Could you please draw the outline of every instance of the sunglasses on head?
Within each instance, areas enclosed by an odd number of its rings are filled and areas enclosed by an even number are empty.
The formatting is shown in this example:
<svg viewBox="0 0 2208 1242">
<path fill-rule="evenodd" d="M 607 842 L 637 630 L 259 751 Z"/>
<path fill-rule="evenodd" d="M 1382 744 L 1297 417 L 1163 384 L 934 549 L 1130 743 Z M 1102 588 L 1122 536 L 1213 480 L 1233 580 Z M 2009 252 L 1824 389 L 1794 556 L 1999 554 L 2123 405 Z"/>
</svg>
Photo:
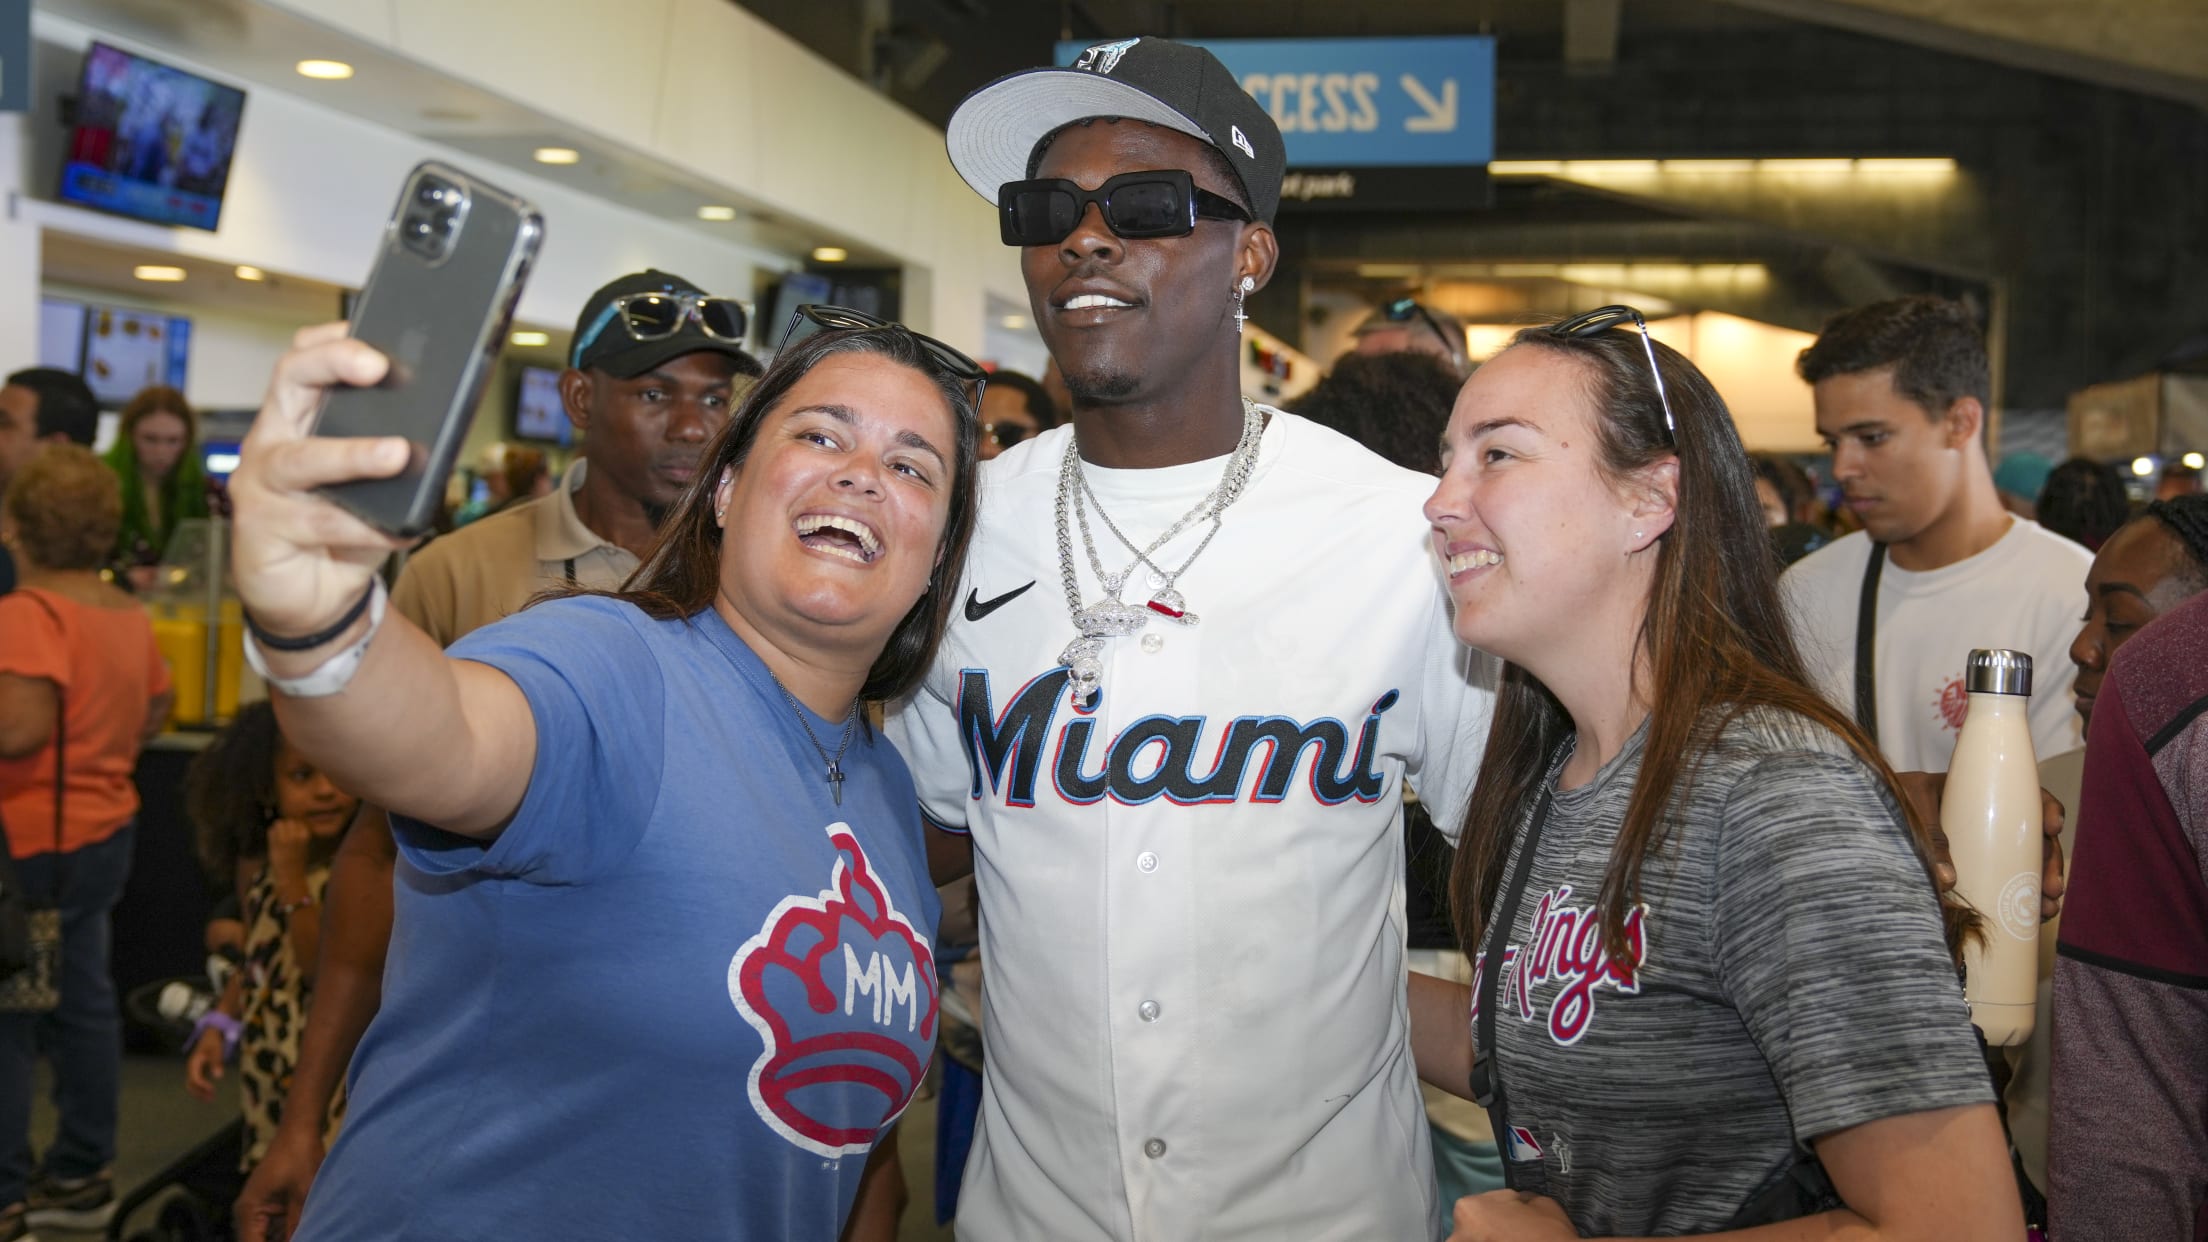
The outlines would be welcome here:
<svg viewBox="0 0 2208 1242">
<path fill-rule="evenodd" d="M 1610 305 L 1568 318 L 1546 329 L 1551 335 L 1564 338 L 1585 338 L 1630 324 L 1638 330 L 1642 347 L 1663 412 L 1667 441 L 1676 448 L 1676 427 L 1674 417 L 1644 317 L 1634 307 L 1623 305 Z"/>
<path fill-rule="evenodd" d="M 1458 351 L 1452 340 L 1452 334 L 1444 329 L 1438 320 L 1416 298 L 1402 297 L 1387 304 L 1382 308 L 1381 315 L 1386 322 L 1397 324 L 1423 322 L 1451 352 L 1453 358 Z"/>
<path fill-rule="evenodd" d="M 980 365 L 962 352 L 931 337 L 913 331 L 903 325 L 852 309 L 822 304 L 805 304 L 797 308 L 777 347 L 778 354 L 803 341 L 824 331 L 853 331 L 892 330 L 907 334 L 916 341 L 942 371 L 968 387 L 971 400 L 977 410 L 986 385 L 987 373 Z"/>
<path fill-rule="evenodd" d="M 619 324 L 631 339 L 641 342 L 657 341 L 678 335 L 687 321 L 694 320 L 705 335 L 723 340 L 741 343 L 748 329 L 748 315 L 742 303 L 735 299 L 696 293 L 667 293 L 651 292 L 615 297 L 576 339 L 571 356 L 579 362 L 583 354 L 611 324 Z"/>
<path fill-rule="evenodd" d="M 1005 245 L 1020 247 L 1057 244 L 1073 233 L 1092 202 L 1100 207 L 1106 226 L 1122 240 L 1185 236 L 1193 232 L 1199 218 L 1248 222 L 1250 214 L 1230 200 L 1194 185 L 1191 175 L 1185 169 L 1128 172 L 1111 177 L 1094 190 L 1086 190 L 1070 179 L 1056 178 L 1010 182 L 999 187 L 1000 234 Z"/>
</svg>

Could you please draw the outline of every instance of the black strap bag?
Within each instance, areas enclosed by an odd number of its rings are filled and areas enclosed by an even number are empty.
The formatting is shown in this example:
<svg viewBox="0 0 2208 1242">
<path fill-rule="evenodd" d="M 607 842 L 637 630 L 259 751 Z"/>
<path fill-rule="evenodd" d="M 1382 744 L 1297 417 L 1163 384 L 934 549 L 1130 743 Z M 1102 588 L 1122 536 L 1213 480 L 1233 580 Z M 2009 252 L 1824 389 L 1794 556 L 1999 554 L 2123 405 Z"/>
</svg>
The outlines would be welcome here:
<svg viewBox="0 0 2208 1242">
<path fill-rule="evenodd" d="M 59 1005 L 61 922 L 59 904 L 65 800 L 66 696 L 57 685 L 53 741 L 55 754 L 53 785 L 54 869 L 56 881 L 52 891 L 37 898 L 25 892 L 13 859 L 7 855 L 5 833 L 0 831 L 0 976 L 0 1012 L 49 1013 Z M 61 626 L 63 621 L 51 604 L 33 592 L 21 593 L 38 604 Z"/>
</svg>

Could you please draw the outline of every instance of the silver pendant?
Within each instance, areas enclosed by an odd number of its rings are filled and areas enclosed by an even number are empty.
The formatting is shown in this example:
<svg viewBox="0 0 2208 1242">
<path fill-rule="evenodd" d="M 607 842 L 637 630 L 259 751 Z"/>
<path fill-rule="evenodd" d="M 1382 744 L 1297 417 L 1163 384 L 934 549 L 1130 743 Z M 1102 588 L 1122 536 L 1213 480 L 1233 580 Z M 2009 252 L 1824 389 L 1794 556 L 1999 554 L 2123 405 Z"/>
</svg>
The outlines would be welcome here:
<svg viewBox="0 0 2208 1242">
<path fill-rule="evenodd" d="M 1061 653 L 1059 660 L 1071 673 L 1070 683 L 1074 707 L 1085 708 L 1100 688 L 1102 640 L 1092 637 L 1082 637 L 1075 640 Z"/>
<path fill-rule="evenodd" d="M 1167 586 L 1155 593 L 1148 603 L 1147 609 L 1183 626 L 1194 626 L 1200 621 L 1197 615 L 1186 610 L 1185 600 L 1175 588 Z"/>
<path fill-rule="evenodd" d="M 1074 614 L 1074 623 L 1084 638 L 1120 637 L 1136 633 L 1144 627 L 1152 614 L 1148 609 L 1134 607 L 1114 598 L 1107 598 Z"/>
</svg>

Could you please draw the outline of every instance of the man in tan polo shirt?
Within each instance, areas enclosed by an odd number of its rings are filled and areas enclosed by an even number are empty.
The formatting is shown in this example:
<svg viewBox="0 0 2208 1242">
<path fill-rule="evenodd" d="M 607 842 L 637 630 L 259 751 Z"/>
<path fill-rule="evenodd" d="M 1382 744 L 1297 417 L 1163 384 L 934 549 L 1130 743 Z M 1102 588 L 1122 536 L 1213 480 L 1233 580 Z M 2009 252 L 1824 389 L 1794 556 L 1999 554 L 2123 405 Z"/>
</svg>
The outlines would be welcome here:
<svg viewBox="0 0 2208 1242">
<path fill-rule="evenodd" d="M 657 270 L 621 277 L 594 293 L 583 310 L 560 389 L 565 411 L 583 438 L 583 453 L 553 493 L 488 516 L 424 547 L 409 559 L 390 595 L 392 606 L 444 645 L 520 609 L 541 591 L 573 583 L 592 588 L 615 589 L 639 566 L 663 517 L 696 476 L 706 447 L 763 368 L 741 345 L 746 321 L 739 303 L 709 296 L 688 281 Z M 380 1006 L 382 969 L 391 931 L 394 845 L 382 812 L 365 807 L 333 863 L 315 993 L 279 1131 L 235 1204 L 240 1237 L 263 1238 L 270 1222 L 289 1238 L 324 1153 L 321 1122 L 362 1034 Z"/>
</svg>

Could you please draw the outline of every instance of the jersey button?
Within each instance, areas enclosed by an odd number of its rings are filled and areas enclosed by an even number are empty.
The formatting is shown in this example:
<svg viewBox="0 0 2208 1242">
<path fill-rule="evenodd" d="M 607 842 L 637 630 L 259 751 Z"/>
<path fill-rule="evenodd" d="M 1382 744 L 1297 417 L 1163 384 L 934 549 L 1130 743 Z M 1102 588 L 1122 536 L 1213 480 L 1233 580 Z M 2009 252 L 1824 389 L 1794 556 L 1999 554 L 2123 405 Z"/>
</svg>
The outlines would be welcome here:
<svg viewBox="0 0 2208 1242">
<path fill-rule="evenodd" d="M 1157 1138 L 1152 1138 L 1145 1143 L 1143 1149 L 1146 1156 L 1153 1159 L 1161 1158 L 1166 1154 L 1167 1146 L 1164 1140 Z"/>
<path fill-rule="evenodd" d="M 1146 653 L 1154 654 L 1162 650 L 1164 643 L 1164 637 L 1157 633 L 1149 633 L 1144 635 L 1141 641 L 1141 646 Z"/>
<path fill-rule="evenodd" d="M 1160 864 L 1159 857 L 1153 852 L 1145 851 L 1140 853 L 1135 861 L 1138 870 L 1145 874 L 1155 873 Z"/>
<path fill-rule="evenodd" d="M 1139 1005 L 1138 1013 L 1142 1021 L 1149 1023 L 1155 1023 L 1161 1017 L 1162 1009 L 1158 1002 L 1151 1000 L 1146 1000 Z"/>
</svg>

